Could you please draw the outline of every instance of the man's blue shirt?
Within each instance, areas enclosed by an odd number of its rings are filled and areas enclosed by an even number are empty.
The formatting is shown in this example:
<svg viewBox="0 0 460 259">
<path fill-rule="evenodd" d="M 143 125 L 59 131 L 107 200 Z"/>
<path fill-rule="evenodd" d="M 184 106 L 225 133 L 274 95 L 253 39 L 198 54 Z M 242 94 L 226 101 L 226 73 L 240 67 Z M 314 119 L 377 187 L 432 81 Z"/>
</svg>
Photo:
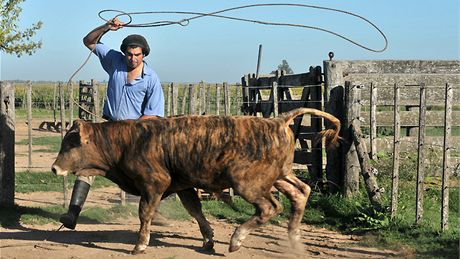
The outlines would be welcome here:
<svg viewBox="0 0 460 259">
<path fill-rule="evenodd" d="M 106 98 L 104 103 L 103 112 L 104 116 L 111 120 L 137 119 L 143 115 L 156 115 L 164 117 L 164 96 L 160 81 L 156 73 L 144 62 L 142 75 L 131 82 L 127 82 L 127 77 L 128 73 L 125 58 L 121 52 L 112 49 L 101 43 L 97 43 L 94 53 L 99 57 L 102 66 L 109 76 Z"/>
</svg>

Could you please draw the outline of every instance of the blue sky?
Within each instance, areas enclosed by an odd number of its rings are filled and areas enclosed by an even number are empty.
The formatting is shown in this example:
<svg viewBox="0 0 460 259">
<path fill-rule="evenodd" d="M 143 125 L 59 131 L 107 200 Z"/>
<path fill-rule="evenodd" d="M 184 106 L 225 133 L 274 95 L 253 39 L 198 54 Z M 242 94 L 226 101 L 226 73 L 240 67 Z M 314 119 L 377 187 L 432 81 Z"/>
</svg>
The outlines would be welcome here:
<svg viewBox="0 0 460 259">
<path fill-rule="evenodd" d="M 164 82 L 197 82 L 202 80 L 209 83 L 239 82 L 242 75 L 256 71 L 258 46 L 262 43 L 263 49 L 260 74 L 269 74 L 285 58 L 295 73 L 306 72 L 310 66 L 322 65 L 329 51 L 333 51 L 338 60 L 404 59 L 452 60 L 460 58 L 459 13 L 459 0 L 430 1 L 426 0 L 342 0 L 302 1 L 289 2 L 341 9 L 361 15 L 373 22 L 387 35 L 389 42 L 388 49 L 381 53 L 370 52 L 332 35 L 319 31 L 296 28 L 275 27 L 218 19 L 209 17 L 191 21 L 189 25 L 184 27 L 176 25 L 152 28 L 126 28 L 105 34 L 102 41 L 117 50 L 123 38 L 130 34 L 143 34 L 149 42 L 152 53 L 145 59 Z M 88 51 L 81 40 L 90 30 L 104 23 L 98 16 L 98 12 L 105 9 L 114 9 L 128 12 L 151 11 L 177 11 L 210 12 L 235 6 L 259 3 L 285 3 L 289 1 L 195 0 L 163 0 L 109 1 L 81 0 L 77 1 L 47 0 L 27 0 L 21 6 L 23 10 L 19 23 L 19 28 L 26 28 L 40 19 L 44 24 L 34 39 L 43 41 L 43 47 L 33 55 L 19 57 L 1 53 L 0 80 L 41 80 L 66 81 L 87 57 Z M 385 42 L 375 29 L 359 19 L 322 10 L 286 7 L 266 7 L 225 13 L 243 18 L 318 26 L 342 34 L 371 48 L 381 49 Z M 94 54 L 86 65 L 73 80 L 107 80 L 106 76 Z M 176 20 L 185 16 L 167 15 L 133 16 L 134 23 L 164 20 Z"/>
</svg>

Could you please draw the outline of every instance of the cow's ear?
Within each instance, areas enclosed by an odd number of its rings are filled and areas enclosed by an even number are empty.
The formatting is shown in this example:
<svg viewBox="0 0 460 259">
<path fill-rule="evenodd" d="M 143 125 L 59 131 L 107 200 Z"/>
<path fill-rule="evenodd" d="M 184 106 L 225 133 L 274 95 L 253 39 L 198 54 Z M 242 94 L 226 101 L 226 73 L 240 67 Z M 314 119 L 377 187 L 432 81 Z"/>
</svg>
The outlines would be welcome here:
<svg viewBox="0 0 460 259">
<path fill-rule="evenodd" d="M 74 120 L 74 121 L 71 127 L 66 134 L 72 134 L 76 133 L 78 134 L 80 130 L 80 121 L 82 120 Z"/>
<path fill-rule="evenodd" d="M 80 129 L 81 122 L 83 122 L 82 120 L 78 119 L 76 120 L 75 121 L 74 119 L 73 124 L 68 133 L 78 133 Z"/>
<path fill-rule="evenodd" d="M 74 120 L 73 124 L 78 127 L 82 124 L 86 123 L 83 121 L 85 120 L 79 119 L 75 119 L 77 120 Z"/>
<path fill-rule="evenodd" d="M 79 132 L 80 138 L 81 143 L 85 144 L 89 144 L 89 128 L 87 127 L 87 123 L 84 121 L 79 119 L 74 122 L 77 127 Z"/>
</svg>

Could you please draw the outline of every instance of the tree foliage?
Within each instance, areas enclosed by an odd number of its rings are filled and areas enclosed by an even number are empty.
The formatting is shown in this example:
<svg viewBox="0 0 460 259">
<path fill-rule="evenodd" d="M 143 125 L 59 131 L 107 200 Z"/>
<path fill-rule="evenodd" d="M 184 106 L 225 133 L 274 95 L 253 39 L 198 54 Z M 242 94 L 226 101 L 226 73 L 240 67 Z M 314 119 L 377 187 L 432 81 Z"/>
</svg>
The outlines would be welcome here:
<svg viewBox="0 0 460 259">
<path fill-rule="evenodd" d="M 42 45 L 41 41 L 36 42 L 31 40 L 35 34 L 35 32 L 41 28 L 43 23 L 39 21 L 28 28 L 21 31 L 18 27 L 17 22 L 22 11 L 22 9 L 19 5 L 26 0 L 0 0 L 0 51 L 10 54 L 14 54 L 19 57 L 24 54 L 32 55 L 36 50 L 40 49 Z"/>
<path fill-rule="evenodd" d="M 295 73 L 293 71 L 286 60 L 282 60 L 282 62 L 279 66 L 278 64 L 278 70 L 284 70 L 286 74 L 291 74 Z M 276 69 L 275 71 L 273 71 L 269 74 L 276 74 Z"/>
</svg>

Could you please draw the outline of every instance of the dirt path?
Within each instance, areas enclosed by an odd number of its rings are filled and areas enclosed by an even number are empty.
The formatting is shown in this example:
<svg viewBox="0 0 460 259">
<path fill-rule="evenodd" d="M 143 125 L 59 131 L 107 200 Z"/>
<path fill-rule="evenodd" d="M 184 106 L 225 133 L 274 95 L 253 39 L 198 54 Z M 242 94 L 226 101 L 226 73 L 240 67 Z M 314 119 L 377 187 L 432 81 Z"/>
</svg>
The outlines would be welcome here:
<svg viewBox="0 0 460 259">
<path fill-rule="evenodd" d="M 303 226 L 302 230 L 304 250 L 296 254 L 289 249 L 285 227 L 271 225 L 255 231 L 247 237 L 242 248 L 238 251 L 233 253 L 227 253 L 229 239 L 235 226 L 220 221 L 210 221 L 215 231 L 215 253 L 210 255 L 200 251 L 201 243 L 200 236 L 197 226 L 194 222 L 187 221 L 183 222 L 175 221 L 173 227 L 152 227 L 151 242 L 144 255 L 135 256 L 141 258 L 215 258 L 219 257 L 232 258 L 328 258 L 337 257 L 360 258 L 384 258 L 395 256 L 395 252 L 355 246 L 350 236 L 340 235 L 323 229 L 319 229 Z M 100 224 L 94 225 L 80 224 L 75 231 L 67 231 L 53 232 L 58 225 L 26 226 L 22 229 L 0 229 L 1 251 L 1 258 L 110 258 L 124 256 L 128 256 L 137 238 L 138 224 L 136 218 L 108 224 Z"/>
<path fill-rule="evenodd" d="M 216 219 L 210 219 L 215 235 L 215 254 L 207 254 L 200 250 L 201 244 L 201 236 L 197 224 L 193 221 L 172 221 L 175 225 L 171 227 L 152 226 L 150 245 L 144 254 L 134 258 L 217 258 L 221 257 L 230 258 L 330 258 L 334 257 L 363 258 L 376 258 L 401 257 L 399 251 L 384 250 L 373 248 L 358 246 L 357 236 L 344 235 L 331 231 L 306 225 L 301 225 L 303 249 L 294 253 L 289 246 L 286 226 L 268 225 L 251 233 L 244 242 L 242 247 L 238 252 L 228 253 L 228 246 L 230 237 L 236 226 Z M 98 224 L 79 224 L 75 231 L 65 230 L 55 232 L 59 227 L 58 223 L 43 225 L 30 225 L 22 224 L 17 228 L 6 228 L 0 227 L 0 258 L 102 258 L 131 257 L 130 253 L 136 241 L 139 222 L 136 217 Z M 26 194 L 16 193 L 16 203 L 21 206 L 36 207 L 62 205 L 62 194 L 57 192 L 35 192 Z M 95 206 L 102 207 L 109 207 L 119 202 L 119 189 L 114 187 L 91 190 L 84 208 Z M 34 152 L 33 163 L 37 171 L 47 171 L 55 157 L 55 154 Z M 16 146 L 16 166 L 18 172 L 27 165 L 27 146 Z M 16 126 L 16 140 L 27 138 L 27 127 L 25 123 L 18 122 Z M 54 136 L 59 133 L 33 130 L 34 136 Z M 40 122 L 33 122 L 33 128 L 37 129 Z"/>
<path fill-rule="evenodd" d="M 306 225 L 301 226 L 303 249 L 294 253 L 290 248 L 285 224 L 279 225 L 267 225 L 255 231 L 248 236 L 240 250 L 233 253 L 227 252 L 230 237 L 237 225 L 227 223 L 220 220 L 210 219 L 215 235 L 215 254 L 207 254 L 200 250 L 201 244 L 201 236 L 197 224 L 193 221 L 177 221 L 171 220 L 174 226 L 168 227 L 152 226 L 150 245 L 144 254 L 135 258 L 216 258 L 220 257 L 231 258 L 328 258 L 337 257 L 360 258 L 384 258 L 398 256 L 398 252 L 358 246 L 356 236 L 344 235 L 331 231 Z M 17 228 L 0 228 L 0 258 L 111 258 L 128 256 L 136 241 L 139 222 L 136 216 L 111 222 L 95 224 L 79 224 L 74 231 L 64 229 L 55 233 L 60 224 L 34 225 L 27 225 L 23 224 Z M 17 205 L 35 207 L 58 205 L 62 203 L 62 194 L 55 192 L 38 192 L 26 194 L 17 194 Z M 95 206 L 102 207 L 108 207 L 118 202 L 118 188 L 111 187 L 92 190 L 85 206 L 86 208 Z"/>
</svg>

